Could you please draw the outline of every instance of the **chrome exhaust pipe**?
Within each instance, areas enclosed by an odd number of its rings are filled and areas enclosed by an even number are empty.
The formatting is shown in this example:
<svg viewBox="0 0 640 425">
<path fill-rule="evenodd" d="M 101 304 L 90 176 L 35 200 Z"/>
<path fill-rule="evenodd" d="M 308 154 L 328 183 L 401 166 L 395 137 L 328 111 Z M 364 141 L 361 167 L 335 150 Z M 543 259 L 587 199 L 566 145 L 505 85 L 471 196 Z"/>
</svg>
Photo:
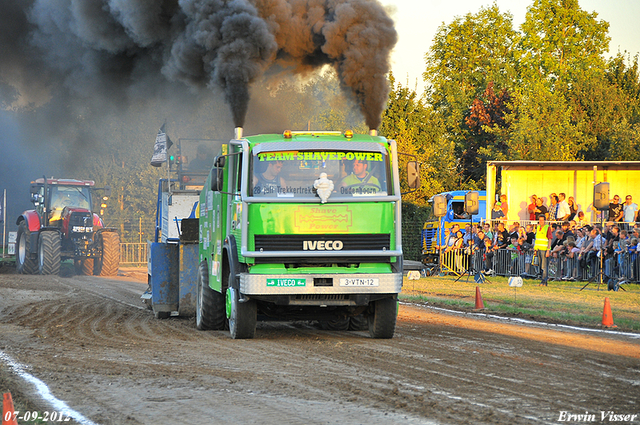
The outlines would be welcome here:
<svg viewBox="0 0 640 425">
<path fill-rule="evenodd" d="M 376 129 L 370 129 L 369 131 L 369 135 L 374 137 L 378 135 L 378 133 Z"/>
<path fill-rule="evenodd" d="M 243 135 L 243 128 L 241 127 L 237 127 L 234 129 L 235 139 L 237 140 L 242 139 Z"/>
</svg>

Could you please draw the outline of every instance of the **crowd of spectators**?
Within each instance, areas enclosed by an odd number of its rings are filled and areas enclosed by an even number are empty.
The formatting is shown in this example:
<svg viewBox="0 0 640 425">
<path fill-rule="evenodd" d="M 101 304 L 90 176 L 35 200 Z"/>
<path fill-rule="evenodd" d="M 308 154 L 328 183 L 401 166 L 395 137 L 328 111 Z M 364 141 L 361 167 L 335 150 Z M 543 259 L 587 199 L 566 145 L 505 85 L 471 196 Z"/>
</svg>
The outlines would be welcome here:
<svg viewBox="0 0 640 425">
<path fill-rule="evenodd" d="M 544 215 L 547 221 L 568 221 L 575 220 L 583 225 L 586 224 L 586 220 L 584 211 L 580 211 L 574 197 L 566 197 L 565 193 L 553 193 L 549 195 L 549 205 L 544 205 L 544 199 L 536 196 L 535 194 L 530 197 L 531 201 L 527 208 L 530 221 L 537 221 L 540 216 Z M 615 194 L 609 205 L 608 217 L 607 221 L 618 222 L 633 223 L 640 220 L 638 217 L 638 205 L 634 203 L 631 195 L 626 195 L 624 203 L 620 203 L 620 197 Z M 492 216 L 492 220 L 499 219 L 506 219 L 506 211 L 503 216 L 496 218 Z M 502 203 L 497 202 L 498 206 Z"/>
<path fill-rule="evenodd" d="M 541 278 L 541 286 L 554 279 L 575 280 L 594 279 L 602 264 L 605 276 L 610 279 L 638 281 L 638 266 L 637 247 L 640 240 L 640 227 L 637 204 L 633 203 L 631 195 L 626 196 L 624 204 L 620 203 L 620 197 L 615 195 L 610 203 L 607 221 L 602 224 L 591 224 L 587 222 L 584 212 L 579 210 L 574 198 L 561 193 L 550 195 L 551 203 L 547 209 L 542 199 L 533 194 L 528 209 L 530 221 L 522 226 L 519 221 L 507 222 L 508 205 L 505 197 L 493 205 L 491 222 L 467 224 L 464 231 L 456 224 L 448 234 L 445 252 L 455 254 L 455 267 L 461 273 L 465 267 L 479 269 L 488 274 L 493 274 L 497 255 L 502 252 L 501 260 L 503 268 L 505 261 L 509 262 L 508 273 Z M 466 255 L 468 266 L 462 266 Z"/>
</svg>

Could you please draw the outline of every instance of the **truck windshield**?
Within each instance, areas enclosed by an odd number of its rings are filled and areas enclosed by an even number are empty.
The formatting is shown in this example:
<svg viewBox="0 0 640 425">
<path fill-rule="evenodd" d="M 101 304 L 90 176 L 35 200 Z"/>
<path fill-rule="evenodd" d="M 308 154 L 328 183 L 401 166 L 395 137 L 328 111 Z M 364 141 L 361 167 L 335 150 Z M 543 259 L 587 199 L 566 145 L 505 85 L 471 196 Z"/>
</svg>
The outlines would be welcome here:
<svg viewBox="0 0 640 425">
<path fill-rule="evenodd" d="M 388 196 L 388 154 L 380 152 L 345 151 L 279 151 L 277 152 L 262 152 L 252 157 L 253 178 L 250 192 L 254 196 L 269 197 L 322 198 L 321 193 L 329 194 L 325 199 L 364 196 Z"/>
</svg>

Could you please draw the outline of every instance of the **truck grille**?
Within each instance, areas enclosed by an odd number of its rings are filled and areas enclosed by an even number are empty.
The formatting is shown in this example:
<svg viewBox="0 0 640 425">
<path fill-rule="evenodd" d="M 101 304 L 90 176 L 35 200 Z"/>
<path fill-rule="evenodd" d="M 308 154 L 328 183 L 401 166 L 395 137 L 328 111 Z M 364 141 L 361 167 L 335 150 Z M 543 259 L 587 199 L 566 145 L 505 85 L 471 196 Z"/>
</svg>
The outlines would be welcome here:
<svg viewBox="0 0 640 425">
<path fill-rule="evenodd" d="M 437 228 L 425 228 L 422 232 L 422 245 L 423 251 L 430 252 L 432 249 L 433 243 L 433 239 L 436 235 Z"/>
<path fill-rule="evenodd" d="M 322 235 L 313 234 L 315 235 L 255 235 L 255 251 L 316 251 L 320 253 L 324 250 L 339 250 L 343 251 L 356 250 L 391 250 L 391 239 L 389 234 L 344 234 Z"/>
</svg>

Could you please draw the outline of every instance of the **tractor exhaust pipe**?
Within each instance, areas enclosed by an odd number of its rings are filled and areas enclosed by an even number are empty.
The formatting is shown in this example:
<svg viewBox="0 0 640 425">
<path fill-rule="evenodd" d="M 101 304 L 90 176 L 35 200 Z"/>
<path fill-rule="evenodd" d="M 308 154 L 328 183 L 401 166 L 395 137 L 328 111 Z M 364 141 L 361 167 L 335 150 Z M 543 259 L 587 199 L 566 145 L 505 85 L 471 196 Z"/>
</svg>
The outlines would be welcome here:
<svg viewBox="0 0 640 425">
<path fill-rule="evenodd" d="M 235 127 L 234 132 L 236 141 L 237 140 L 242 139 L 243 135 L 243 128 L 241 127 Z"/>
<path fill-rule="evenodd" d="M 369 131 L 369 135 L 374 137 L 378 135 L 378 133 L 376 129 L 370 129 Z"/>
</svg>

